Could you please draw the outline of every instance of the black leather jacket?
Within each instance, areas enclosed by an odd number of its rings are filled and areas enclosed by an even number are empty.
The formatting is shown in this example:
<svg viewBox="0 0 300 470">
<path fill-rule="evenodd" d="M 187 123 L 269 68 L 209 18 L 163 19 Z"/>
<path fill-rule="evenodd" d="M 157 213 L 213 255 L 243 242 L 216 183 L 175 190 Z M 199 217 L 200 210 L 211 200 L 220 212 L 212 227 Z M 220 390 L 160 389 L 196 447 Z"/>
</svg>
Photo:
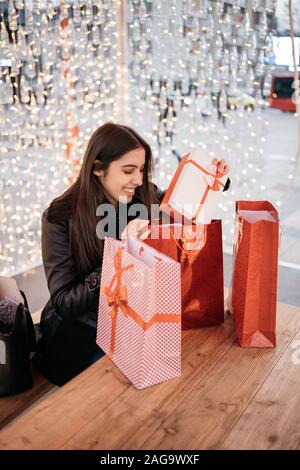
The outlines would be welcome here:
<svg viewBox="0 0 300 470">
<path fill-rule="evenodd" d="M 71 251 L 69 240 L 69 218 L 60 221 L 52 222 L 48 221 L 48 209 L 43 213 L 42 220 L 42 257 L 50 298 L 43 310 L 41 316 L 39 341 L 43 338 L 49 340 L 63 319 L 68 320 L 78 320 L 96 327 L 98 301 L 99 299 L 99 289 L 101 270 L 101 266 L 82 280 L 79 275 Z"/>
</svg>

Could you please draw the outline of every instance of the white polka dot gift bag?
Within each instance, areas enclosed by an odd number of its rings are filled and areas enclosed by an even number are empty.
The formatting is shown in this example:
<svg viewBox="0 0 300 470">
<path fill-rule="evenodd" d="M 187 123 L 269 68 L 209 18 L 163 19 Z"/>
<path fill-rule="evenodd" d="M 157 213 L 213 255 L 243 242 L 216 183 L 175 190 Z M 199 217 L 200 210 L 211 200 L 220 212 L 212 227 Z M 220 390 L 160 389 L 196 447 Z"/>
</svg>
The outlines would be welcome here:
<svg viewBox="0 0 300 470">
<path fill-rule="evenodd" d="M 107 237 L 105 241 L 99 303 L 99 310 L 97 330 L 97 343 L 113 361 L 116 365 L 135 386 L 140 389 L 175 378 L 181 374 L 181 289 L 180 264 L 137 239 L 128 238 L 126 242 L 121 242 Z"/>
</svg>

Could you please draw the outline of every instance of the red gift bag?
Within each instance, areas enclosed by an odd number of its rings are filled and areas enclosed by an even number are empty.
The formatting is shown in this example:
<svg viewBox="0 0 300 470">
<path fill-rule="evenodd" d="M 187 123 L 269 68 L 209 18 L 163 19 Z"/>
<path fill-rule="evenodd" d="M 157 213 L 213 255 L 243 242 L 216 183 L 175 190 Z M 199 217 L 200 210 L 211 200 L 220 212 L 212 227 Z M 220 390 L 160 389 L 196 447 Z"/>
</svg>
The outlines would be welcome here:
<svg viewBox="0 0 300 470">
<path fill-rule="evenodd" d="M 228 306 L 233 315 L 236 327 L 239 344 L 244 347 L 276 347 L 276 308 L 277 286 L 278 260 L 279 223 L 277 211 L 269 201 L 236 201 L 236 240 L 234 248 L 234 265 L 231 290 Z"/>
<path fill-rule="evenodd" d="M 178 225 L 169 225 L 151 226 L 151 236 L 145 242 L 159 251 L 180 262 L 181 266 L 182 319 L 182 329 L 188 329 L 209 326 L 213 326 L 221 324 L 224 320 L 224 288 L 223 265 L 222 238 L 222 231 L 221 220 L 214 220 L 210 224 L 202 225 L 193 225 L 185 228 L 178 232 Z M 167 230 L 167 226 L 171 229 L 169 238 L 163 238 L 162 231 Z M 197 230 L 202 230 L 202 237 L 196 240 L 193 234 Z M 191 235 L 190 238 L 182 236 L 183 230 Z M 155 233 L 156 238 L 152 238 L 154 231 Z"/>
</svg>

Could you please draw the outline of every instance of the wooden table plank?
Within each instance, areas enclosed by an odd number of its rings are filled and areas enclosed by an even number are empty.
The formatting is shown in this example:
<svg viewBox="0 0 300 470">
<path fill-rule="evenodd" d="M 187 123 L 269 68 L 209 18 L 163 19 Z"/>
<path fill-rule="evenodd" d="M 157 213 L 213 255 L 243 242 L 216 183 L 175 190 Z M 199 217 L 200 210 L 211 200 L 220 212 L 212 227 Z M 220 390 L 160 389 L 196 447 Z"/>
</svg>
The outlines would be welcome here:
<svg viewBox="0 0 300 470">
<path fill-rule="evenodd" d="M 298 341 L 298 350 L 300 343 L 300 333 L 298 332 L 260 389 L 220 446 L 221 449 L 259 449 L 263 450 L 274 449 L 296 449 L 300 439 L 300 364 L 295 361 L 295 350 L 293 346 L 297 345 L 296 341 Z"/>
<path fill-rule="evenodd" d="M 0 449 L 47 449 L 70 448 L 109 449 L 158 448 L 183 449 L 217 448 L 231 430 L 280 359 L 297 333 L 300 327 L 300 317 L 299 308 L 278 303 L 278 347 L 274 350 L 241 349 L 236 345 L 232 321 L 228 320 L 220 327 L 195 330 L 183 333 L 183 370 L 180 378 L 142 390 L 136 390 L 108 358 L 103 358 L 0 432 Z"/>
<path fill-rule="evenodd" d="M 94 419 L 95 414 L 106 408 L 111 403 L 118 400 L 123 391 L 131 385 L 126 378 L 107 357 L 104 357 L 83 372 L 43 401 L 38 404 L 24 415 L 0 431 L 0 449 L 55 449 L 61 441 L 67 440 L 83 426 Z"/>
<path fill-rule="evenodd" d="M 139 429 L 126 405 L 126 392 L 125 399 L 121 396 L 130 387 L 126 378 L 107 358 L 103 358 L 58 391 L 52 399 L 40 404 L 36 409 L 30 412 L 0 434 L 0 448 L 10 449 L 19 448 L 31 448 L 36 449 L 59 448 L 69 441 L 72 448 L 72 438 L 76 448 L 77 436 L 80 435 L 79 448 L 110 448 L 124 427 L 131 425 L 135 427 L 135 431 L 138 435 Z M 138 390 L 130 386 L 131 407 L 133 411 L 137 403 L 142 410 L 146 410 L 144 428 L 147 433 L 149 414 L 153 415 L 155 422 L 160 411 L 160 402 L 169 397 L 170 406 L 174 406 L 173 392 L 180 396 L 179 381 L 185 387 L 185 378 L 192 374 L 197 374 L 200 367 L 210 368 L 215 362 L 232 344 L 235 338 L 232 321 L 228 321 L 220 327 L 195 330 L 183 332 L 183 351 L 185 367 L 180 378 L 143 390 Z M 102 364 L 105 360 L 105 366 L 114 374 L 115 382 L 110 381 L 104 388 L 104 368 Z M 86 425 L 93 428 L 85 443 L 80 431 Z M 125 435 L 121 434 L 122 440 L 127 439 L 129 435 L 125 428 Z M 107 444 L 107 436 L 110 440 L 114 436 L 111 445 Z M 55 433 L 51 432 L 48 440 L 49 430 L 55 427 Z M 66 416 L 70 418 L 66 424 Z"/>
<path fill-rule="evenodd" d="M 142 390 L 137 390 L 133 387 L 125 391 L 119 401 L 113 404 L 95 417 L 94 422 L 89 424 L 64 445 L 63 449 L 119 449 L 123 448 L 135 449 L 151 431 L 155 430 L 162 420 L 171 413 L 176 405 L 183 400 L 186 394 L 188 394 L 199 374 L 206 374 L 232 345 L 236 338 L 232 320 L 219 327 L 200 329 L 184 333 L 182 352 L 182 373 L 180 378 Z M 105 433 L 101 432 L 105 425 Z"/>
<path fill-rule="evenodd" d="M 278 344 L 276 349 L 249 349 L 241 348 L 235 343 L 202 381 L 201 375 L 199 381 L 184 400 L 167 419 L 161 420 L 161 424 L 154 433 L 148 435 L 139 447 L 145 449 L 214 449 L 218 447 L 224 436 L 232 427 L 278 361 L 300 328 L 300 308 L 278 304 L 278 327 L 277 332 Z"/>
</svg>

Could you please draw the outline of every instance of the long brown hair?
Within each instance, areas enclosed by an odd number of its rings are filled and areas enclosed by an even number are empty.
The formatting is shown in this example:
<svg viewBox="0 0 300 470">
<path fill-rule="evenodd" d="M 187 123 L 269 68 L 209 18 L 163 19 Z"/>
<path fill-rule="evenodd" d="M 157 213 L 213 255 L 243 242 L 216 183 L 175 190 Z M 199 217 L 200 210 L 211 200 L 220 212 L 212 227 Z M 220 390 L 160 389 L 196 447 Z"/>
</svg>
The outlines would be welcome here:
<svg viewBox="0 0 300 470">
<path fill-rule="evenodd" d="M 151 148 L 137 132 L 127 126 L 110 123 L 106 123 L 97 129 L 91 137 L 86 150 L 78 177 L 74 184 L 62 195 L 54 200 L 50 207 L 52 213 L 62 210 L 71 203 L 70 222 L 69 230 L 72 255 L 74 257 L 78 273 L 83 277 L 93 271 L 101 262 L 103 251 L 103 241 L 97 237 L 96 226 L 100 219 L 96 215 L 97 207 L 104 202 L 107 202 L 100 179 L 93 173 L 94 169 L 107 171 L 111 162 L 117 160 L 127 152 L 143 147 L 145 151 L 145 163 L 143 173 L 143 184 L 136 189 L 136 197 L 147 207 L 149 216 L 151 212 L 151 204 L 157 203 L 154 186 L 150 181 L 153 168 L 153 161 Z M 95 160 L 99 161 L 100 165 L 95 167 Z"/>
</svg>

